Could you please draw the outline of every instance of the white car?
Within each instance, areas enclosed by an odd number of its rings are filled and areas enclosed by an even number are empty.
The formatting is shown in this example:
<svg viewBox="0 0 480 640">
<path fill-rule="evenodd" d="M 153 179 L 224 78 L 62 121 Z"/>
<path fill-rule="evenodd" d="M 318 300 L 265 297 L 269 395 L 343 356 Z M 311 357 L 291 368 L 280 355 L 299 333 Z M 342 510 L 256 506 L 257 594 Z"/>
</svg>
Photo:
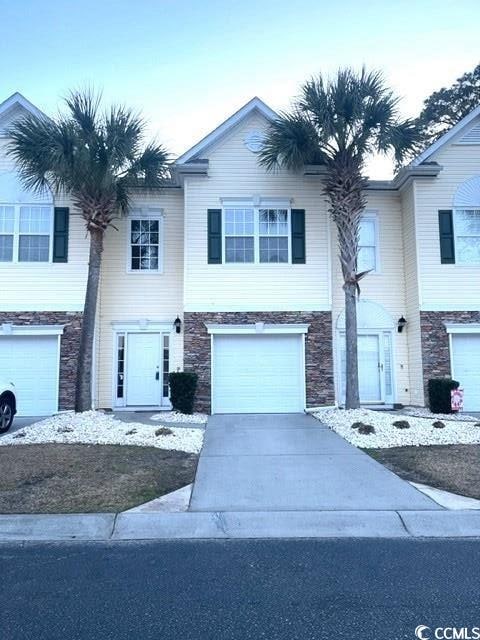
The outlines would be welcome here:
<svg viewBox="0 0 480 640">
<path fill-rule="evenodd" d="M 12 424 L 14 416 L 16 413 L 16 405 L 15 386 L 10 382 L 0 379 L 0 434 L 8 431 Z"/>
</svg>

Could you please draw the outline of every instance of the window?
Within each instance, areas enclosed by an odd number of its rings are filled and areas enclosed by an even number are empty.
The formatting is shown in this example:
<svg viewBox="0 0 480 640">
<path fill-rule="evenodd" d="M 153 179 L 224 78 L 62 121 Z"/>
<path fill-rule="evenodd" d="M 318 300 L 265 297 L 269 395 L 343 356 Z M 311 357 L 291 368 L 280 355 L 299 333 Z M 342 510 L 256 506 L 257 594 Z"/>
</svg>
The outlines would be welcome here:
<svg viewBox="0 0 480 640">
<path fill-rule="evenodd" d="M 288 218 L 288 211 L 285 209 L 259 209 L 259 236 L 260 262 L 277 263 L 287 263 L 289 255 L 288 251 L 289 241 Z"/>
<path fill-rule="evenodd" d="M 373 216 L 366 216 L 361 219 L 359 230 L 359 251 L 357 263 L 357 268 L 358 272 L 370 271 L 379 272 L 378 247 L 378 241 L 377 218 Z"/>
<path fill-rule="evenodd" d="M 129 265 L 129 270 L 135 272 L 157 272 L 161 271 L 161 251 L 162 221 L 160 217 L 157 218 L 147 217 L 135 217 L 130 220 L 130 229 L 129 244 L 130 248 Z"/>
<path fill-rule="evenodd" d="M 166 333 L 163 336 L 163 369 L 162 367 L 163 375 L 162 385 L 163 389 L 162 394 L 164 398 L 169 398 L 169 337 Z"/>
<path fill-rule="evenodd" d="M 480 209 L 456 209 L 454 217 L 455 246 L 456 260 L 458 264 L 480 264 Z"/>
<path fill-rule="evenodd" d="M 239 207 L 232 208 L 224 208 L 224 254 L 226 263 L 288 263 L 290 258 L 290 213 L 288 209 L 270 208 Z"/>
<path fill-rule="evenodd" d="M 232 209 L 230 208 L 225 210 L 225 262 L 230 263 L 254 263 L 254 210 L 250 208 L 242 209 Z"/>
<path fill-rule="evenodd" d="M 48 206 L 36 206 L 0 205 L 0 262 L 49 262 L 51 253 L 53 218 L 53 208 Z"/>
<path fill-rule="evenodd" d="M 124 396 L 125 368 L 125 335 L 120 333 L 117 337 L 117 398 L 121 400 Z"/>
</svg>

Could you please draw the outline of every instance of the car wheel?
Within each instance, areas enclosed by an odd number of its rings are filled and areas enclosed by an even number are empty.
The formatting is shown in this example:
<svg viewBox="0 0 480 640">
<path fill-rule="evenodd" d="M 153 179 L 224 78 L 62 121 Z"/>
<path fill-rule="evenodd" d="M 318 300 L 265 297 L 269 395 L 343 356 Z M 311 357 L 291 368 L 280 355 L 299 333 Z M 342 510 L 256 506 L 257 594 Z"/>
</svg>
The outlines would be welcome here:
<svg viewBox="0 0 480 640">
<path fill-rule="evenodd" d="M 0 434 L 8 431 L 12 424 L 14 416 L 14 408 L 13 401 L 9 398 L 0 398 Z"/>
</svg>

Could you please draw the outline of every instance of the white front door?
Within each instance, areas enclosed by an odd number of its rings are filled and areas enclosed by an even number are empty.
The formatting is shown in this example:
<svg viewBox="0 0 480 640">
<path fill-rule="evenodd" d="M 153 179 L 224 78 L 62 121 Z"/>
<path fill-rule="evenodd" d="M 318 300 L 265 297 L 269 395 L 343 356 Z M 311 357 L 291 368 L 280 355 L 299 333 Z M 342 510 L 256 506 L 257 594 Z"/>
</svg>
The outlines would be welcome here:
<svg viewBox="0 0 480 640">
<path fill-rule="evenodd" d="M 461 387 L 464 391 L 464 411 L 480 411 L 480 334 L 456 334 L 452 336 L 452 372 L 453 378 L 459 382 Z"/>
<path fill-rule="evenodd" d="M 295 334 L 291 335 L 277 334 L 275 335 L 215 335 L 213 342 L 212 393 L 214 413 L 277 413 L 300 412 L 305 409 L 305 390 L 304 386 L 305 372 L 303 361 L 303 336 Z"/>
<path fill-rule="evenodd" d="M 361 401 L 366 403 L 383 402 L 383 397 L 381 379 L 381 373 L 382 365 L 380 357 L 379 334 L 373 334 L 371 335 L 358 335 L 358 359 L 359 391 Z"/>
<path fill-rule="evenodd" d="M 394 403 L 393 390 L 392 341 L 392 331 L 377 331 L 365 330 L 358 334 L 358 365 L 360 402 L 365 403 Z M 341 380 L 340 391 L 341 402 L 345 402 L 346 376 L 345 334 L 341 333 L 339 338 Z"/>
<path fill-rule="evenodd" d="M 128 333 L 127 337 L 126 360 L 126 406 L 157 406 L 161 404 L 162 392 L 161 358 L 160 347 L 160 333 Z"/>
</svg>

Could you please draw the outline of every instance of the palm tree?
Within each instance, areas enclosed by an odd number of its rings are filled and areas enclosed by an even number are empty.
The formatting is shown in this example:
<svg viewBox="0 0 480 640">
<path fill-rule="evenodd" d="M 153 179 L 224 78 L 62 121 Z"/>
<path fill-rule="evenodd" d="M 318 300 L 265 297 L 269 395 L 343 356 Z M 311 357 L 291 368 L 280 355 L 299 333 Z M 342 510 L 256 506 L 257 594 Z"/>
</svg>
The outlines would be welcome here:
<svg viewBox="0 0 480 640">
<path fill-rule="evenodd" d="M 270 170 L 282 167 L 292 170 L 301 170 L 305 164 L 322 164 L 325 172 L 322 190 L 329 204 L 329 213 L 337 228 L 339 255 L 343 277 L 345 298 L 346 368 L 346 408 L 356 408 L 360 406 L 358 377 L 356 297 L 359 293 L 359 282 L 368 272 L 357 273 L 357 262 L 359 246 L 359 224 L 366 202 L 365 190 L 367 182 L 364 172 L 366 159 L 372 154 L 393 152 L 396 162 L 400 164 L 416 140 L 416 132 L 412 121 L 399 119 L 398 100 L 386 85 L 380 72 L 367 72 L 364 68 L 359 72 L 348 68 L 338 71 L 333 79 L 326 79 L 321 75 L 306 82 L 290 113 L 283 113 L 269 125 L 259 163 Z"/>
<path fill-rule="evenodd" d="M 72 92 L 66 99 L 67 112 L 53 120 L 31 116 L 18 120 L 10 130 L 11 140 L 9 152 L 16 162 L 20 176 L 26 188 L 39 192 L 49 188 L 69 195 L 75 207 L 80 210 L 90 241 L 88 273 L 77 372 L 75 410 L 80 411 L 90 410 L 92 405 L 91 390 L 92 355 L 99 282 L 105 232 L 119 216 L 128 212 L 132 187 L 150 188 L 160 186 L 168 177 L 168 154 L 162 146 L 154 143 L 144 145 L 145 122 L 128 108 L 114 106 L 106 112 L 100 112 L 100 97 L 87 90 Z"/>
</svg>

